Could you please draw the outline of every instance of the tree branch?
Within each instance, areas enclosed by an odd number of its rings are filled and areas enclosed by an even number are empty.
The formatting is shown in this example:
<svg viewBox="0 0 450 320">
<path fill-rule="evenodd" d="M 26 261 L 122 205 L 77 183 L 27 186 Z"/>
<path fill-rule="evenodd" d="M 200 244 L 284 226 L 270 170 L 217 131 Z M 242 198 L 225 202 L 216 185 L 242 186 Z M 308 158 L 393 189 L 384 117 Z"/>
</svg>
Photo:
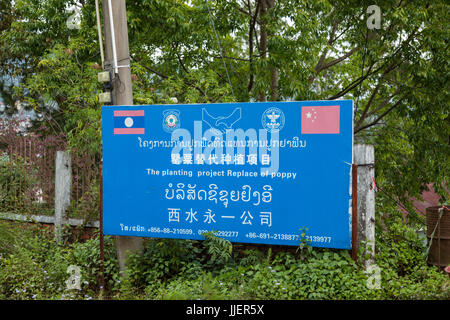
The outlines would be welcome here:
<svg viewBox="0 0 450 320">
<path fill-rule="evenodd" d="M 247 88 L 248 93 L 252 90 L 254 82 L 254 78 L 253 57 L 253 41 L 256 22 L 257 17 L 259 12 L 260 0 L 258 0 L 257 3 L 256 7 L 255 12 L 252 16 L 251 21 L 250 19 L 249 36 L 248 42 L 249 44 L 249 71 L 250 73 L 249 78 L 249 82 Z M 247 4 L 248 6 L 249 12 L 251 12 L 250 0 L 248 0 Z"/>
<path fill-rule="evenodd" d="M 387 68 L 386 69 L 380 77 L 376 86 L 370 97 L 368 102 L 365 107 L 355 127 L 358 128 L 362 124 L 366 117 L 368 111 L 371 105 L 383 82 L 382 80 L 386 77 L 385 76 L 397 68 L 400 64 L 393 63 Z M 390 99 L 386 102 L 387 103 Z"/>
<path fill-rule="evenodd" d="M 371 116 L 375 114 L 382 109 L 388 104 L 391 99 L 399 93 L 400 93 L 400 89 L 397 89 L 396 91 L 380 103 L 376 108 L 369 112 L 368 111 L 367 117 Z"/>
<path fill-rule="evenodd" d="M 370 123 L 366 125 L 359 128 L 355 128 L 354 133 L 355 134 L 359 133 L 358 132 L 368 128 L 375 125 L 402 102 L 406 96 L 406 94 L 405 94 L 393 105 L 387 110 L 380 115 L 377 119 Z"/>
<path fill-rule="evenodd" d="M 366 115 L 370 107 L 371 103 L 372 103 L 382 84 L 381 80 L 379 80 L 375 88 L 370 97 L 368 102 L 365 107 L 358 121 L 355 126 L 356 128 L 360 128 L 359 127 L 366 117 Z"/>
<path fill-rule="evenodd" d="M 251 12 L 251 10 L 247 11 L 240 7 L 235 5 L 235 8 L 240 12 L 248 16 L 252 17 L 254 15 Z M 255 17 L 255 18 L 258 22 L 259 23 L 261 22 Z M 258 0 L 258 6 L 259 4 L 261 0 Z"/>
<path fill-rule="evenodd" d="M 322 64 L 317 71 L 317 73 L 321 73 L 320 72 L 337 64 L 351 56 L 351 55 L 359 49 L 359 46 L 355 47 L 348 52 L 342 56 L 336 59 L 325 64 Z"/>
<path fill-rule="evenodd" d="M 383 68 L 384 65 L 380 67 L 373 71 L 371 71 L 375 64 L 374 62 L 369 68 L 366 74 L 361 76 L 356 79 L 346 87 L 336 94 L 329 98 L 327 99 L 330 100 L 334 100 L 341 97 L 356 87 L 369 76 L 376 73 Z"/>
<path fill-rule="evenodd" d="M 152 68 L 142 64 L 142 60 L 137 58 L 133 56 L 130 56 L 132 60 L 136 61 L 137 62 L 143 67 L 147 70 L 163 78 L 163 79 L 167 79 L 169 78 L 168 76 L 157 71 L 153 69 Z"/>
<path fill-rule="evenodd" d="M 329 100 L 333 100 L 343 96 L 344 95 L 348 92 L 353 89 L 363 81 L 369 76 L 378 72 L 384 68 L 388 63 L 388 61 L 396 56 L 404 44 L 402 42 L 402 45 L 392 54 L 390 58 L 386 58 L 384 63 L 373 71 L 371 71 L 374 66 L 378 61 L 373 63 L 369 68 L 367 74 L 359 77 L 350 84 L 345 88 L 340 91 L 340 92 L 329 98 L 327 99 Z M 395 62 L 391 64 L 391 67 L 395 68 L 399 66 L 402 62 L 402 61 L 398 63 Z M 411 36 L 406 39 L 409 40 Z"/>
<path fill-rule="evenodd" d="M 335 21 L 333 25 L 332 29 L 330 33 L 329 39 L 319 59 L 319 60 L 314 69 L 314 73 L 309 79 L 310 84 L 313 82 L 320 71 L 320 68 L 325 60 L 330 46 L 334 40 L 333 39 L 337 29 L 338 25 L 338 21 Z"/>
<path fill-rule="evenodd" d="M 225 82 L 227 82 L 227 79 L 222 75 L 216 71 L 214 67 L 210 64 L 210 62 L 206 59 L 202 57 L 201 56 L 202 61 L 208 65 L 208 68 L 209 66 L 211 70 Z"/>
<path fill-rule="evenodd" d="M 131 56 L 131 59 L 139 63 L 143 67 L 147 70 L 159 76 L 164 79 L 168 79 L 170 77 L 157 71 L 143 64 L 141 60 Z M 185 79 L 184 78 L 184 82 L 188 85 L 194 88 L 200 92 L 202 94 L 212 103 L 212 99 L 199 87 L 190 82 Z M 181 60 L 177 53 L 178 62 L 179 61 L 183 69 L 186 73 L 189 73 L 184 64 Z"/>
<path fill-rule="evenodd" d="M 192 83 L 191 82 L 184 79 L 185 83 L 199 91 L 202 95 L 204 95 L 211 103 L 212 101 L 208 96 L 204 90 Z M 186 67 L 178 53 L 175 49 L 173 45 L 172 46 L 172 47 L 174 50 L 178 60 L 183 70 L 188 74 L 190 74 L 190 72 Z"/>
</svg>

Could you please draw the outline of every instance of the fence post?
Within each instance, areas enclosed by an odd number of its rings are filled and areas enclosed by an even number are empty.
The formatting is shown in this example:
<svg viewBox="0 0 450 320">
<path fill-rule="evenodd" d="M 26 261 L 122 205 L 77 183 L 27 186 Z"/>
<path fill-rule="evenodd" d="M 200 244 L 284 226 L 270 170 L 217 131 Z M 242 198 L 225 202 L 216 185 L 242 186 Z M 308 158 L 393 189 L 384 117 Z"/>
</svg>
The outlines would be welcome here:
<svg viewBox="0 0 450 320">
<path fill-rule="evenodd" d="M 366 241 L 365 253 L 370 253 L 370 258 L 365 261 L 366 266 L 371 263 L 375 253 L 375 192 L 373 183 L 374 181 L 374 170 L 375 166 L 374 147 L 371 145 L 359 144 L 354 146 L 354 163 L 358 165 L 357 176 L 357 195 L 358 199 L 357 210 L 358 222 L 357 247 L 360 247 L 362 241 Z"/>
<path fill-rule="evenodd" d="M 71 163 L 71 158 L 69 153 L 65 151 L 56 151 L 55 170 L 55 222 L 54 226 L 55 230 L 55 238 L 57 242 L 60 242 L 62 238 L 62 225 L 66 219 L 65 212 L 70 203 L 71 195 L 72 176 Z"/>
</svg>

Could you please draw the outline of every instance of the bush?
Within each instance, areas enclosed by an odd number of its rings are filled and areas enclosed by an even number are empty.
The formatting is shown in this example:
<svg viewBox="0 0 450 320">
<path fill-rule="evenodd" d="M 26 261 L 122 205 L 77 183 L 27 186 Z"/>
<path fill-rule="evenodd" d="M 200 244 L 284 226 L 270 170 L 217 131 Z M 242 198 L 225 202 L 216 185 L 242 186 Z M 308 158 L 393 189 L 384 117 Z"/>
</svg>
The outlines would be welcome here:
<svg viewBox="0 0 450 320">
<path fill-rule="evenodd" d="M 80 266 L 82 283 L 84 286 L 84 290 L 93 295 L 97 295 L 100 288 L 100 248 L 99 238 L 95 237 L 83 242 L 76 242 L 69 247 L 69 252 L 68 259 L 72 265 Z M 104 236 L 104 258 L 105 290 L 117 290 L 119 283 L 119 271 L 118 262 L 115 255 L 114 243 L 111 237 Z"/>
<path fill-rule="evenodd" d="M 407 224 L 393 211 L 377 223 L 376 251 L 374 262 L 380 274 L 368 274 L 361 263 L 352 260 L 349 251 L 315 248 L 303 244 L 302 250 L 279 251 L 274 255 L 270 246 L 265 246 L 266 250 L 257 250 L 236 244 L 231 248 L 230 243 L 211 234 L 205 235 L 206 241 L 163 239 L 146 239 L 142 255 L 129 254 L 126 276 L 119 279 L 113 238 L 105 236 L 105 270 L 106 294 L 116 299 L 286 299 L 450 299 L 449 277 L 437 268 L 426 263 L 426 244 L 416 231 L 417 226 Z M 0 222 L 0 299 L 90 299 L 99 295 L 99 241 L 97 237 L 81 242 L 55 244 L 53 234 L 46 229 L 33 226 L 26 228 L 21 224 Z M 80 267 L 81 290 L 67 290 L 67 282 L 70 276 L 67 268 L 72 265 Z M 364 253 L 361 249 L 360 261 Z"/>
<path fill-rule="evenodd" d="M 82 299 L 96 297 L 99 292 L 99 249 L 98 238 L 90 239 L 85 242 L 76 242 L 72 244 L 55 244 L 53 233 L 47 229 L 34 225 L 27 228 L 19 223 L 0 222 L 0 243 L 11 241 L 9 246 L 2 247 L 0 259 L 0 299 Z M 118 270 L 113 243 L 111 237 L 105 237 L 105 281 L 108 289 L 114 290 L 118 284 Z M 70 277 L 69 266 L 78 266 L 80 271 L 80 290 L 68 289 L 67 282 Z"/>
<path fill-rule="evenodd" d="M 214 249 L 201 247 L 207 245 L 217 245 L 221 242 L 189 242 L 189 246 L 197 249 L 196 254 L 175 256 L 166 251 L 170 258 L 153 253 L 149 264 L 143 268 L 147 274 L 154 273 L 162 266 L 168 266 L 153 283 L 147 282 L 146 290 L 134 293 L 146 298 L 157 299 L 332 299 L 448 299 L 450 296 L 448 276 L 439 271 L 436 267 L 427 265 L 424 253 L 426 249 L 423 240 L 415 231 L 414 227 L 405 224 L 399 217 L 394 215 L 386 223 L 385 229 L 377 229 L 377 250 L 374 262 L 379 268 L 379 287 L 371 285 L 374 276 L 366 271 L 363 265 L 352 260 L 348 251 L 313 248 L 306 245 L 302 253 L 280 252 L 273 257 L 270 248 L 266 256 L 259 250 L 243 250 L 235 253 L 227 259 L 213 263 L 207 252 L 218 252 Z M 186 266 L 195 266 L 193 273 L 185 273 L 183 268 L 169 268 L 175 261 Z M 184 242 L 178 240 L 171 243 L 171 252 L 183 252 Z M 362 260 L 363 250 L 358 257 Z M 153 245 L 160 241 L 155 239 Z"/>
<path fill-rule="evenodd" d="M 33 175 L 27 171 L 30 170 L 29 166 L 23 159 L 19 157 L 12 159 L 7 155 L 0 156 L 0 207 L 3 212 L 15 212 L 19 210 L 23 213 L 23 210 L 27 208 L 26 204 L 30 203 L 30 200 L 26 193 L 30 188 L 34 182 L 33 179 Z"/>
<path fill-rule="evenodd" d="M 421 224 L 405 224 L 401 216 L 395 213 L 390 215 L 386 215 L 377 229 L 377 252 L 375 258 L 375 263 L 380 267 L 381 273 L 381 283 L 384 299 L 450 299 L 450 284 L 448 276 L 439 271 L 438 267 L 428 265 L 426 259 L 427 245 L 417 231 Z"/>
<path fill-rule="evenodd" d="M 65 249 L 55 245 L 49 233 L 42 229 L 32 226 L 28 228 L 24 228 L 18 223 L 9 223 L 1 222 L 2 239 L 6 239 L 10 236 L 6 230 L 17 235 L 12 239 L 12 245 L 8 247 L 2 253 L 0 264 L 2 271 L 0 278 L 0 296 L 5 299 L 47 299 L 59 294 L 63 287 L 63 277 L 68 278 L 64 274 L 66 266 Z"/>
<path fill-rule="evenodd" d="M 98 219 L 99 206 L 100 202 L 100 194 L 99 190 L 100 186 L 99 180 L 92 180 L 88 188 L 81 197 L 77 200 L 72 200 L 70 206 L 67 208 L 66 215 L 71 218 L 83 219 L 83 221 L 87 222 Z"/>
<path fill-rule="evenodd" d="M 144 244 L 144 251 L 142 255 L 134 254 L 130 254 L 127 261 L 127 276 L 134 286 L 142 289 L 151 284 L 162 280 L 164 281 L 176 275 L 183 275 L 187 279 L 197 277 L 198 273 L 197 271 L 201 269 L 201 265 L 202 259 L 198 259 L 202 249 L 195 246 L 195 241 L 171 239 L 147 239 Z"/>
</svg>

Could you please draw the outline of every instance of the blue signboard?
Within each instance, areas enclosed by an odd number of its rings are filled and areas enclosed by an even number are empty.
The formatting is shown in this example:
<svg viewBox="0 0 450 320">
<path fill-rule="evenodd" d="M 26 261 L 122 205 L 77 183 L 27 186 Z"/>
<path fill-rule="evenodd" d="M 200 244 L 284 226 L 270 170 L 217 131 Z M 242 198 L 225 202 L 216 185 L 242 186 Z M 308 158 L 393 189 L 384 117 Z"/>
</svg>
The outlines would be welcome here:
<svg viewBox="0 0 450 320">
<path fill-rule="evenodd" d="M 164 238 L 203 239 L 202 233 L 215 230 L 216 235 L 235 242 L 290 245 L 299 245 L 301 228 L 307 228 L 306 239 L 312 246 L 351 249 L 351 172 L 353 137 L 353 105 L 351 100 L 311 101 L 170 105 L 102 106 L 103 164 L 103 218 L 104 234 L 115 235 Z"/>
</svg>

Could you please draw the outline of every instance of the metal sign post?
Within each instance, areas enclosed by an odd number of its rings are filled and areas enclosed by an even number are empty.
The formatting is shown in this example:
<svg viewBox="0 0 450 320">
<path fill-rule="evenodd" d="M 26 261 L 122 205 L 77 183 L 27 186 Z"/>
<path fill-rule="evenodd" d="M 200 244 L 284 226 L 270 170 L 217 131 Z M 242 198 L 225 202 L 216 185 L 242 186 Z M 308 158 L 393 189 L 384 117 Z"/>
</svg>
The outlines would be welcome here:
<svg viewBox="0 0 450 320">
<path fill-rule="evenodd" d="M 357 197 L 358 193 L 358 165 L 356 164 L 352 164 L 352 250 L 351 255 L 352 253 L 352 259 L 357 262 L 357 248 L 358 220 L 357 212 L 358 210 L 358 201 Z"/>
<path fill-rule="evenodd" d="M 100 252 L 100 293 L 103 299 L 105 299 L 104 293 L 105 288 L 104 275 L 104 246 L 103 223 L 103 159 L 100 163 L 100 197 L 99 202 L 100 200 L 99 207 L 99 230 Z"/>
</svg>

